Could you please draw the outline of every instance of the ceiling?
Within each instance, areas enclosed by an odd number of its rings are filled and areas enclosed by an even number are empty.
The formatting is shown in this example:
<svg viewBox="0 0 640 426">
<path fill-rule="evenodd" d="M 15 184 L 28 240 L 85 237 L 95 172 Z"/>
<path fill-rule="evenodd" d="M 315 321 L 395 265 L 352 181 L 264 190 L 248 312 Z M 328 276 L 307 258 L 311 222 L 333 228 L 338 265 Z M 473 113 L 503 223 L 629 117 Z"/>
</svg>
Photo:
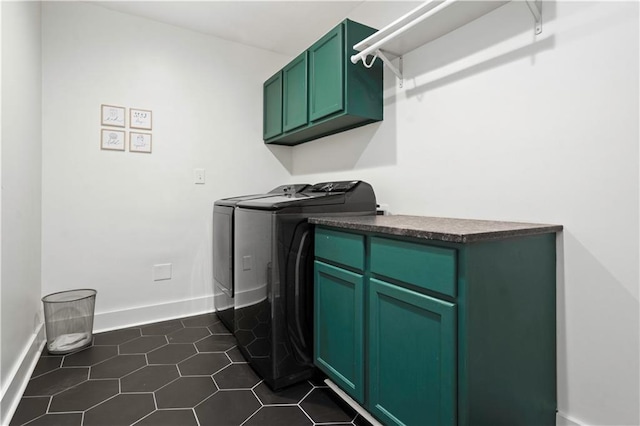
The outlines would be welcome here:
<svg viewBox="0 0 640 426">
<path fill-rule="evenodd" d="M 90 1 L 92 3 L 117 11 L 192 30 L 236 42 L 291 56 L 297 55 L 340 22 L 347 17 L 377 28 L 381 28 L 415 7 L 420 2 L 359 0 L 349 1 L 236 1 Z M 360 18 L 351 16 L 356 9 Z M 368 21 L 361 18 L 372 17 Z"/>
</svg>

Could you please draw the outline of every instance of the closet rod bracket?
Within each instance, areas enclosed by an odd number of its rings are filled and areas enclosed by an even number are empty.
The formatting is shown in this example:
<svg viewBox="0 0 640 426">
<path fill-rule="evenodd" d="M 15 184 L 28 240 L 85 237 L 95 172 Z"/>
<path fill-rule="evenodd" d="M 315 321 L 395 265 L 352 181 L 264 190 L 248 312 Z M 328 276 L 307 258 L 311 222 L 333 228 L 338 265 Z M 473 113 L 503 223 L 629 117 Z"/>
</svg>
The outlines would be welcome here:
<svg viewBox="0 0 640 426">
<path fill-rule="evenodd" d="M 526 0 L 526 3 L 534 18 L 535 22 L 535 34 L 538 35 L 542 33 L 542 17 L 541 13 L 542 5 L 542 1 L 538 0 Z"/>
<path fill-rule="evenodd" d="M 378 49 L 376 52 L 376 56 L 380 58 L 383 62 L 385 66 L 386 66 L 396 75 L 399 80 L 399 87 L 402 88 L 403 86 L 403 57 L 401 56 L 398 58 L 399 62 L 399 66 L 397 67 L 392 63 L 390 59 L 388 59 L 384 52 Z"/>
</svg>

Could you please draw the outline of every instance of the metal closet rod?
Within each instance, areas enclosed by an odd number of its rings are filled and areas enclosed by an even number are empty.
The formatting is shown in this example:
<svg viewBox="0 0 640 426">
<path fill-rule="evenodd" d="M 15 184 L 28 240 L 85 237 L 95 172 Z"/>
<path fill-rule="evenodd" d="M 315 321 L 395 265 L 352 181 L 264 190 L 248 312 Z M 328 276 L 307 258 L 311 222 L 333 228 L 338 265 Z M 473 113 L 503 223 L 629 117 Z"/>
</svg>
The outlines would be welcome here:
<svg viewBox="0 0 640 426">
<path fill-rule="evenodd" d="M 442 3 L 423 14 L 414 20 L 356 54 L 350 57 L 351 62 L 355 64 L 361 59 L 366 66 L 370 67 L 375 60 L 376 56 L 380 56 L 381 46 L 384 46 L 388 41 L 392 40 L 411 28 L 434 15 L 438 13 L 442 10 L 456 3 L 461 0 L 444 0 Z M 535 33 L 539 35 L 542 31 L 541 5 L 538 4 L 538 0 L 524 0 L 533 15 L 536 24 L 535 29 Z M 365 63 L 365 58 L 370 55 L 374 56 L 369 65 Z M 421 8 L 426 6 L 428 3 L 425 4 L 416 9 L 416 11 Z M 386 60 L 385 63 L 390 61 Z"/>
<path fill-rule="evenodd" d="M 350 57 L 351 62 L 355 64 L 360 60 L 371 54 L 388 42 L 428 18 L 460 0 L 445 0 L 444 2 L 430 10 L 414 20 L 375 43 L 358 53 Z"/>
</svg>

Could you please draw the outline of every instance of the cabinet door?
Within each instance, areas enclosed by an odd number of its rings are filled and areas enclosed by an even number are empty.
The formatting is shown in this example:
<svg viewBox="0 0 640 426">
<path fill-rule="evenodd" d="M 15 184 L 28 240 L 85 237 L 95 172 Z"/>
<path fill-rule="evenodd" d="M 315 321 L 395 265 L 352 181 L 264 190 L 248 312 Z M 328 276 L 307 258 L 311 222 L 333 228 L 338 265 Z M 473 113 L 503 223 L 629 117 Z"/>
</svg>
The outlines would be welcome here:
<svg viewBox="0 0 640 426">
<path fill-rule="evenodd" d="M 290 131 L 307 124 L 308 117 L 307 110 L 307 52 L 304 52 L 286 66 L 283 70 L 283 128 L 284 132 Z"/>
<path fill-rule="evenodd" d="M 364 321 L 363 305 L 364 299 L 364 279 L 362 275 L 316 261 L 315 266 L 315 320 L 314 327 L 315 345 L 314 349 L 316 365 L 353 398 L 360 403 L 364 403 L 364 357 L 363 353 Z"/>
<path fill-rule="evenodd" d="M 343 26 L 341 24 L 309 48 L 309 120 L 313 121 L 318 120 L 330 114 L 343 110 L 344 106 L 344 68 Z"/>
<path fill-rule="evenodd" d="M 265 140 L 278 135 L 282 133 L 282 72 L 278 72 L 278 73 L 265 82 L 263 86 L 263 138 Z"/>
<path fill-rule="evenodd" d="M 369 410 L 387 425 L 454 425 L 456 421 L 456 360 L 455 305 L 394 285 L 371 278 L 369 294 L 370 299 L 369 348 L 370 373 L 369 380 Z"/>
</svg>

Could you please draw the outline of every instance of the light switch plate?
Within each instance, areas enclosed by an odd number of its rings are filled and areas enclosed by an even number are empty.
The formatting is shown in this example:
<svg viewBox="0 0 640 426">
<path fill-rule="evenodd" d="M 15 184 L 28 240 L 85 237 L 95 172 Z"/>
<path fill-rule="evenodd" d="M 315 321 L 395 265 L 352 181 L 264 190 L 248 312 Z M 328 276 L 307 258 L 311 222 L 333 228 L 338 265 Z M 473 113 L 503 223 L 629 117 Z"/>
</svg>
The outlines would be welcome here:
<svg viewBox="0 0 640 426">
<path fill-rule="evenodd" d="M 194 168 L 194 183 L 197 184 L 204 184 L 205 182 L 205 169 L 200 168 L 196 168 L 195 170 Z"/>
</svg>

